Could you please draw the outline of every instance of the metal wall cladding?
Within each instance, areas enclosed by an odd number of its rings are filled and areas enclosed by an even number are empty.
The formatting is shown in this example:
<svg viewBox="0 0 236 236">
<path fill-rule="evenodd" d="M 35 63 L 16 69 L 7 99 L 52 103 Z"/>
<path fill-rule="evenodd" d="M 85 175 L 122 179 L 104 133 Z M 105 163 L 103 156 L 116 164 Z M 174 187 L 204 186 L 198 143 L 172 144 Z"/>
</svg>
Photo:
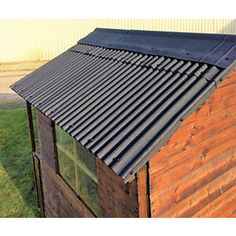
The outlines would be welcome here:
<svg viewBox="0 0 236 236">
<path fill-rule="evenodd" d="M 82 44 L 78 44 L 12 86 L 12 89 L 50 118 L 94 154 L 102 160 L 112 169 L 127 182 L 131 180 L 134 175 L 151 156 L 156 153 L 180 124 L 185 117 L 198 107 L 215 88 L 215 79 L 222 70 L 214 66 L 164 57 L 148 55 L 120 50 L 116 50 Z"/>
<path fill-rule="evenodd" d="M 50 19 L 30 20 L 25 20 L 17 19 L 15 20 L 0 20 L 0 32 L 2 32 L 0 39 L 0 63 L 4 62 L 46 60 L 50 60 L 72 46 L 78 39 L 83 37 L 98 27 L 103 28 L 130 29 L 164 31 L 187 32 L 212 33 L 225 34 L 236 34 L 236 19 L 76 19 L 72 20 L 70 19 L 54 20 Z"/>
</svg>

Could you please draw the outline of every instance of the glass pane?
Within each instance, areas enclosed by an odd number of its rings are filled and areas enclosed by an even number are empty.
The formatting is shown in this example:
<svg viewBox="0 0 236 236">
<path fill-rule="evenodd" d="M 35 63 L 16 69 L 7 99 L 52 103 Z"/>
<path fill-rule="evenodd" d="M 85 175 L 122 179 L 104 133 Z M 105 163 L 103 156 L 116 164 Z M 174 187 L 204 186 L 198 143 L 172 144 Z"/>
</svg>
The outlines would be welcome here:
<svg viewBox="0 0 236 236">
<path fill-rule="evenodd" d="M 76 190 L 78 194 L 84 201 L 89 207 L 91 209 L 98 215 L 99 213 L 99 205 L 97 189 L 97 185 L 83 170 L 83 169 L 78 166 L 76 166 L 76 171 L 77 177 L 76 175 L 77 181 L 77 186 Z"/>
<path fill-rule="evenodd" d="M 84 201 L 93 212 L 98 215 L 99 209 L 99 205 L 97 187 L 96 164 L 96 158 L 84 147 L 64 131 L 60 127 L 56 126 L 57 146 L 58 157 L 59 165 L 59 170 L 61 175 L 67 182 L 76 192 L 80 198 Z"/>
<path fill-rule="evenodd" d="M 89 151 L 84 148 L 81 144 L 75 141 L 76 143 L 77 153 L 76 153 L 77 155 L 76 156 L 78 161 L 85 165 L 91 172 L 93 172 L 96 177 L 96 164 L 95 157 L 90 153 L 89 152 Z"/>
<path fill-rule="evenodd" d="M 36 109 L 32 106 L 31 105 L 32 111 L 32 119 L 33 125 L 34 135 L 36 148 L 36 152 L 39 153 L 40 153 L 40 149 L 38 135 L 38 127 L 37 116 Z"/>
<path fill-rule="evenodd" d="M 69 152 L 73 155 L 74 155 L 73 148 L 73 138 L 58 126 L 56 126 L 56 133 L 57 143 L 61 146 L 68 152 Z"/>
<path fill-rule="evenodd" d="M 58 152 L 59 169 L 60 173 L 70 186 L 75 190 L 76 190 L 76 185 L 75 170 L 75 166 L 74 161 L 73 161 L 67 156 L 58 148 L 57 152 Z"/>
</svg>

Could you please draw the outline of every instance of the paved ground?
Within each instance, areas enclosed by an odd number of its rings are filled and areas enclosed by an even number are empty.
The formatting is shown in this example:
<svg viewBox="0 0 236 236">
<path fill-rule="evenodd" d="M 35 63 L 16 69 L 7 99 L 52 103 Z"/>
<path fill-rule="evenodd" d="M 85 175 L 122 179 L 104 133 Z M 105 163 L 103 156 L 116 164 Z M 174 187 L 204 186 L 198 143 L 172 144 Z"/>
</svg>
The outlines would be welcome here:
<svg viewBox="0 0 236 236">
<path fill-rule="evenodd" d="M 10 63 L 6 63 L 0 64 L 0 109 L 10 109 L 15 108 L 22 107 L 26 104 L 25 103 L 22 98 L 21 98 L 13 91 L 9 88 L 9 86 L 22 78 L 47 62 L 45 61 L 38 61 L 34 62 L 24 62 Z"/>
</svg>

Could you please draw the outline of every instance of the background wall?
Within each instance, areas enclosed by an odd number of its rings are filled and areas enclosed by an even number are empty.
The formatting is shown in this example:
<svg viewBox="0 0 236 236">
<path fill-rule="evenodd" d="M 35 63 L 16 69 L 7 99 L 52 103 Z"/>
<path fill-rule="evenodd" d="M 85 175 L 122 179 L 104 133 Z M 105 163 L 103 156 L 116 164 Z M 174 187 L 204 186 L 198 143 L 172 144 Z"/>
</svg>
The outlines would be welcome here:
<svg viewBox="0 0 236 236">
<path fill-rule="evenodd" d="M 236 20 L 228 19 L 212 19 L 202 20 L 195 19 L 191 20 L 185 19 L 147 19 L 143 20 L 121 19 L 94 19 L 92 20 L 0 20 L 0 63 L 5 62 L 23 61 L 48 60 L 56 56 L 74 44 L 80 39 L 97 27 L 114 28 L 153 30 L 179 31 L 190 32 L 236 34 Z"/>
</svg>

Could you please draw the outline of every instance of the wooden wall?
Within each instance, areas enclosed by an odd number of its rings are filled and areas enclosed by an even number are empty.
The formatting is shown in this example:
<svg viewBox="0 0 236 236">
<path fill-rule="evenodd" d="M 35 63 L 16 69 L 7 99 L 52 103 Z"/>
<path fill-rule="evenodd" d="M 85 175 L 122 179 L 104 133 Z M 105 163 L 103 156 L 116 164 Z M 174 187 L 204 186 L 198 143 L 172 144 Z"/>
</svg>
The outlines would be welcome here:
<svg viewBox="0 0 236 236">
<path fill-rule="evenodd" d="M 66 183 L 57 173 L 57 164 L 55 144 L 55 140 L 53 126 L 51 120 L 44 116 L 42 113 L 38 112 L 38 123 L 39 131 L 40 149 L 42 173 L 42 177 L 44 196 L 44 205 L 45 213 L 46 217 L 94 217 L 94 215 L 86 208 L 73 191 Z"/>
<path fill-rule="evenodd" d="M 46 217 L 87 217 L 92 218 L 90 217 L 95 217 L 84 205 L 79 199 L 73 191 L 63 180 L 58 174 L 54 173 L 50 167 L 46 163 L 42 163 L 42 173 L 43 181 L 44 197 L 45 213 Z"/>
<path fill-rule="evenodd" d="M 44 196 L 44 205 L 46 217 L 95 217 L 73 190 L 72 190 L 58 173 L 58 167 L 55 135 L 53 123 L 46 117 L 42 113 L 38 112 L 38 120 L 40 147 L 40 154 L 42 162 L 41 164 L 42 168 L 42 177 Z M 120 177 L 119 177 L 100 160 L 98 158 L 97 161 L 98 191 L 100 206 L 101 209 L 99 217 L 138 217 L 139 213 L 138 204 L 137 183 L 136 179 L 131 183 L 126 185 Z"/>
<path fill-rule="evenodd" d="M 119 177 L 110 169 L 99 159 L 97 159 L 98 184 L 98 191 L 100 203 L 101 211 L 101 217 L 139 217 L 138 201 L 137 188 L 137 182 L 135 178 L 132 183 L 124 184 L 124 181 Z"/>
<path fill-rule="evenodd" d="M 151 212 L 152 217 L 236 217 L 236 70 L 229 77 L 224 80 L 198 111 L 185 120 L 169 141 L 150 161 L 149 178 L 150 176 L 150 190 Z"/>
</svg>

